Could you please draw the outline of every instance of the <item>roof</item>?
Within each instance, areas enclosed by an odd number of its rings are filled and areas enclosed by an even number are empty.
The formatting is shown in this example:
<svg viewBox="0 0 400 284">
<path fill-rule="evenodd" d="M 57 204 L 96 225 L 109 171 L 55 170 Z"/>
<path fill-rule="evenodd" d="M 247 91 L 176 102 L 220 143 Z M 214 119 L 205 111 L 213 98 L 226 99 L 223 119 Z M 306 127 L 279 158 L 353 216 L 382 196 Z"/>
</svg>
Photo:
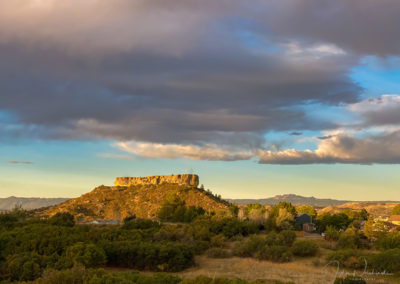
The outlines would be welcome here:
<svg viewBox="0 0 400 284">
<path fill-rule="evenodd" d="M 296 217 L 296 218 L 306 215 L 304 216 L 312 217 L 312 216 L 306 213 L 299 213 L 301 214 L 297 214 Z"/>
<path fill-rule="evenodd" d="M 389 221 L 400 221 L 400 215 L 392 215 L 391 217 L 390 215 Z"/>
</svg>

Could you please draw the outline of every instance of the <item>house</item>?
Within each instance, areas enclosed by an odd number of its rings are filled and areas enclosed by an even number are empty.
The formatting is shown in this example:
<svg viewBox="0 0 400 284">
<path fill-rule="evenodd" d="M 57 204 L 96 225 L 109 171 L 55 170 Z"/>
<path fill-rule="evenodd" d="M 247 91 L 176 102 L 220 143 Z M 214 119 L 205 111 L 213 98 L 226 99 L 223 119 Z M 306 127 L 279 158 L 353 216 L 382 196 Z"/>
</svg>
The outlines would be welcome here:
<svg viewBox="0 0 400 284">
<path fill-rule="evenodd" d="M 315 230 L 314 224 L 313 224 L 311 215 L 304 213 L 300 213 L 302 214 L 297 214 L 297 216 L 295 218 L 295 228 L 298 230 L 302 230 L 307 232 L 311 232 Z"/>
<path fill-rule="evenodd" d="M 95 225 L 100 224 L 119 224 L 119 221 L 115 220 L 94 220 L 89 223 L 91 224 L 97 224 Z"/>
<path fill-rule="evenodd" d="M 374 217 L 374 222 L 383 221 L 381 222 L 386 222 L 390 219 L 386 216 L 379 216 L 375 218 Z"/>
<path fill-rule="evenodd" d="M 315 231 L 315 225 L 312 223 L 305 223 L 302 228 L 304 232 L 306 232 L 310 233 Z"/>
<path fill-rule="evenodd" d="M 400 215 L 394 215 L 390 216 L 390 217 L 388 221 L 389 222 L 395 225 L 400 226 Z"/>
</svg>

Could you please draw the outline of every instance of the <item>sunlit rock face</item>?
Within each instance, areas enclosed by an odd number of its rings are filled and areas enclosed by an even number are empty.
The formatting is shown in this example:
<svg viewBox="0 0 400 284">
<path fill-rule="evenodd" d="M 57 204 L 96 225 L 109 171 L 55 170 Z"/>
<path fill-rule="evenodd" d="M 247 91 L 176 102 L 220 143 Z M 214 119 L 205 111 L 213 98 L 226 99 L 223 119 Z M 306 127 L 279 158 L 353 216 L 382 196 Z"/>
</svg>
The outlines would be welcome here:
<svg viewBox="0 0 400 284">
<path fill-rule="evenodd" d="M 135 185 L 152 184 L 159 185 L 157 184 L 167 183 L 176 184 L 194 187 L 198 187 L 199 179 L 198 175 L 190 174 L 181 174 L 177 175 L 154 176 L 142 177 L 117 177 L 114 183 L 115 186 L 126 186 Z"/>
</svg>

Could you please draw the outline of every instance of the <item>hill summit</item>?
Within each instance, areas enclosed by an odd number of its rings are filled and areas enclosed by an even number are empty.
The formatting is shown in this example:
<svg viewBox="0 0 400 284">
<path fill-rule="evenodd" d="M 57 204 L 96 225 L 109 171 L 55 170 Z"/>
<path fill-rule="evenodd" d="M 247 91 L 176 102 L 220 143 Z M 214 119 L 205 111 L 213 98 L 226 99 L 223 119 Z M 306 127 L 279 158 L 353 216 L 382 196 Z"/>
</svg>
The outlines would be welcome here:
<svg viewBox="0 0 400 284">
<path fill-rule="evenodd" d="M 209 212 L 228 211 L 229 203 L 215 196 L 210 192 L 196 187 L 199 185 L 199 177 L 195 175 L 182 174 L 182 175 L 157 176 L 143 177 L 119 177 L 115 179 L 114 186 L 100 186 L 91 191 L 79 197 L 50 208 L 43 212 L 43 216 L 51 216 L 59 212 L 68 212 L 76 216 L 78 220 L 86 221 L 97 220 L 116 220 L 120 221 L 127 217 L 134 215 L 140 218 L 155 218 L 159 209 L 168 198 L 175 196 L 184 201 L 187 206 L 198 206 Z"/>
</svg>

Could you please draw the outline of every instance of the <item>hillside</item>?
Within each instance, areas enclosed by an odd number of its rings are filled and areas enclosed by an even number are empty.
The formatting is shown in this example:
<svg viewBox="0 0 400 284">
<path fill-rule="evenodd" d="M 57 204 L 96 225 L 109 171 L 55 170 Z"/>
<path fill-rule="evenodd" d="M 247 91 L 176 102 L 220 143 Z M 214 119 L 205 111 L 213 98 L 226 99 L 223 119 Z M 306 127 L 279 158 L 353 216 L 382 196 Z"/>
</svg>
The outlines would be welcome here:
<svg viewBox="0 0 400 284">
<path fill-rule="evenodd" d="M 347 203 L 348 201 L 343 200 L 327 199 L 320 199 L 313 197 L 305 197 L 293 194 L 286 194 L 284 195 L 277 195 L 274 197 L 262 199 L 228 199 L 230 202 L 238 204 L 245 204 L 258 203 L 264 205 L 275 205 L 282 201 L 289 202 L 295 205 L 311 205 L 317 207 L 335 206 Z"/>
<path fill-rule="evenodd" d="M 165 182 L 158 184 L 150 183 L 132 184 L 125 186 L 99 186 L 92 191 L 78 198 L 70 200 L 46 210 L 42 215 L 51 216 L 59 212 L 68 212 L 83 220 L 121 220 L 129 216 L 135 215 L 141 218 L 154 218 L 164 201 L 171 195 L 175 195 L 185 201 L 187 206 L 199 206 L 208 211 L 227 211 L 228 207 L 227 203 L 219 200 L 210 194 L 193 186 L 177 183 L 171 183 Z"/>
<path fill-rule="evenodd" d="M 368 213 L 375 217 L 380 216 L 390 216 L 392 209 L 400 203 L 396 202 L 349 202 L 344 204 L 336 206 L 329 206 L 322 209 L 318 211 L 319 214 L 328 212 L 331 213 L 339 213 L 344 210 L 348 209 L 357 210 L 366 209 Z"/>
<path fill-rule="evenodd" d="M 32 197 L 34 198 L 16 197 L 12 196 L 10 197 L 4 198 L 0 198 L 0 211 L 6 211 L 11 210 L 17 206 L 27 210 L 37 209 L 38 208 L 51 206 L 59 204 L 68 200 L 70 199 L 68 198 L 38 198 Z"/>
</svg>

